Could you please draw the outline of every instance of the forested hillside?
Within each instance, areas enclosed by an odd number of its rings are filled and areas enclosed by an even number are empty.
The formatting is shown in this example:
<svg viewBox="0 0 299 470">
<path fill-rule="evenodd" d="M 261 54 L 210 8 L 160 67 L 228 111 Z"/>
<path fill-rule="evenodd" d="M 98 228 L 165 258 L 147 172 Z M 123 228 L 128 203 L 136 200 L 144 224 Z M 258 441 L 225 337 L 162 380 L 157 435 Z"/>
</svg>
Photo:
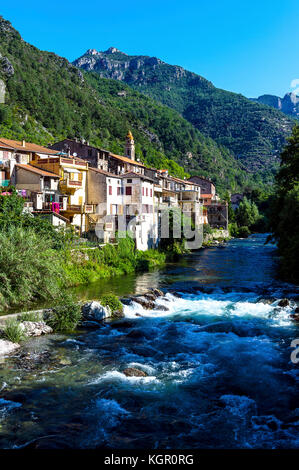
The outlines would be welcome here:
<svg viewBox="0 0 299 470">
<path fill-rule="evenodd" d="M 111 78 L 120 80 L 176 110 L 205 135 L 210 137 L 220 145 L 225 146 L 242 164 L 247 171 L 266 182 L 273 179 L 274 174 L 278 168 L 280 151 L 294 124 L 293 120 L 282 113 L 262 104 L 254 102 L 241 95 L 216 88 L 213 84 L 204 78 L 181 67 L 167 64 L 154 57 L 138 56 L 129 56 L 113 47 L 104 52 L 100 52 L 91 49 L 73 63 L 83 69 L 95 71 L 102 77 Z"/>
<path fill-rule="evenodd" d="M 129 128 L 133 132 L 136 144 L 136 154 L 143 162 L 161 168 L 169 168 L 171 173 L 181 177 L 188 173 L 198 173 L 214 179 L 220 192 L 228 188 L 234 191 L 261 184 L 260 175 L 250 175 L 228 150 L 200 132 L 176 111 L 142 94 L 119 81 L 100 78 L 97 73 L 81 71 L 66 60 L 52 53 L 41 51 L 22 40 L 21 36 L 6 19 L 0 18 L 0 78 L 3 82 L 6 90 L 5 103 L 0 105 L 0 135 L 8 137 L 28 140 L 46 145 L 66 137 L 75 138 L 83 138 L 92 144 L 123 154 L 124 138 Z"/>
</svg>

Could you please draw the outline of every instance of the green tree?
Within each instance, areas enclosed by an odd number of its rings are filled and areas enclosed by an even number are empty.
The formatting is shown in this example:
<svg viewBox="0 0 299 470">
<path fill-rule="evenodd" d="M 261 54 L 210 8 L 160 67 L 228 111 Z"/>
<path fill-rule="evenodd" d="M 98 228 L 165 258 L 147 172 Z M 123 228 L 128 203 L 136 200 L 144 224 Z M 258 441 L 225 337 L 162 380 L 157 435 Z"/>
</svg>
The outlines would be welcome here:
<svg viewBox="0 0 299 470">
<path fill-rule="evenodd" d="M 272 238 L 276 239 L 281 259 L 281 272 L 284 278 L 293 282 L 299 283 L 299 268 L 298 264 L 299 252 L 299 158 L 299 126 L 296 126 L 284 150 L 281 155 L 281 167 L 276 179 L 276 195 L 273 201 L 271 210 L 270 223 L 272 234 Z"/>
<path fill-rule="evenodd" d="M 241 201 L 237 210 L 236 211 L 236 216 L 235 216 L 237 223 L 239 227 L 247 226 L 249 229 L 258 221 L 259 217 L 259 213 L 257 205 L 253 202 L 249 201 L 245 196 L 243 200 L 244 201 Z"/>
</svg>

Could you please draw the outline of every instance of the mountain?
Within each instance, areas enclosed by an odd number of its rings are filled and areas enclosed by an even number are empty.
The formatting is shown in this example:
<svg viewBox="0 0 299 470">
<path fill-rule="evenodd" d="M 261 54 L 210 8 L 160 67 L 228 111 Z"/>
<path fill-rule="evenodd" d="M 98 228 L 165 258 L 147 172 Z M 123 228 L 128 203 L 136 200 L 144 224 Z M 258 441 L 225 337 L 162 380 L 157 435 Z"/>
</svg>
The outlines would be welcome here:
<svg viewBox="0 0 299 470">
<path fill-rule="evenodd" d="M 287 115 L 295 118 L 299 120 L 299 97 L 295 93 L 291 92 L 286 94 L 283 98 L 273 95 L 267 95 L 269 94 L 262 95 L 257 98 L 253 98 L 252 100 L 272 107 L 281 111 Z"/>
<path fill-rule="evenodd" d="M 254 175 L 249 175 L 242 166 L 227 149 L 218 144 L 209 137 L 204 135 L 176 111 L 137 91 L 120 81 L 101 78 L 97 73 L 82 71 L 63 58 L 53 53 L 42 51 L 24 41 L 8 21 L 0 16 L 0 90 L 5 90 L 5 103 L 0 105 L 0 135 L 10 138 L 22 139 L 46 145 L 67 137 L 84 139 L 97 146 L 122 154 L 124 145 L 124 138 L 129 128 L 133 132 L 136 144 L 136 154 L 144 163 L 160 168 L 168 168 L 172 174 L 182 177 L 189 173 L 195 173 L 210 177 L 215 181 L 220 192 L 229 189 L 235 191 L 262 184 L 262 180 Z M 272 174 L 267 177 L 271 180 Z"/>
<path fill-rule="evenodd" d="M 272 109 L 265 105 L 248 99 L 241 95 L 216 88 L 211 82 L 202 77 L 179 66 L 168 64 L 155 57 L 141 56 L 130 56 L 113 47 L 104 52 L 90 49 L 82 56 L 74 61 L 74 65 L 88 71 L 94 71 L 101 77 L 119 80 L 139 91 L 178 111 L 181 115 L 205 135 L 215 140 L 218 144 L 226 147 L 242 164 L 248 172 L 258 175 L 267 180 L 277 167 L 281 149 L 294 124 L 293 120 L 277 110 Z"/>
</svg>

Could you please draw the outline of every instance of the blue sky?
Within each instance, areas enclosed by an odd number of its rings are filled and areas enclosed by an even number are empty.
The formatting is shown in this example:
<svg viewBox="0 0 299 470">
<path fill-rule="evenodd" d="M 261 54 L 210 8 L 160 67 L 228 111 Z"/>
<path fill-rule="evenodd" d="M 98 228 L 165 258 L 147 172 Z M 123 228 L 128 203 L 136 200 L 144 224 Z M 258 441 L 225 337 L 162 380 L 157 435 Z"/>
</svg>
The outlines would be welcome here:
<svg viewBox="0 0 299 470">
<path fill-rule="evenodd" d="M 26 41 L 41 49 L 52 51 L 71 60 L 80 56 L 89 48 L 105 50 L 112 45 L 129 54 L 139 54 L 156 56 L 169 63 L 180 65 L 203 76 L 213 82 L 215 86 L 244 94 L 249 97 L 257 96 L 266 93 L 281 95 L 290 90 L 290 82 L 299 77 L 298 57 L 299 31 L 299 0 L 142 0 L 113 1 L 77 0 L 43 1 L 29 0 L 13 0 L 1 5 L 1 14 L 12 23 Z"/>
</svg>

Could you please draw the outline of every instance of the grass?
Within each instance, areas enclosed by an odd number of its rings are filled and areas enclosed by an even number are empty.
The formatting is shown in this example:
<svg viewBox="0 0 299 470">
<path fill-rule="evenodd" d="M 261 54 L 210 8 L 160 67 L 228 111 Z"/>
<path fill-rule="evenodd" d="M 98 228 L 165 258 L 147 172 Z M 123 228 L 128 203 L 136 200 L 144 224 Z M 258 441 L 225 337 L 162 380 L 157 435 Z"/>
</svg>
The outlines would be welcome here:
<svg viewBox="0 0 299 470">
<path fill-rule="evenodd" d="M 41 317 L 39 313 L 35 312 L 29 312 L 27 313 L 23 313 L 19 315 L 18 314 L 17 320 L 20 322 L 30 321 L 31 322 L 37 322 L 41 321 Z"/>
<path fill-rule="evenodd" d="M 19 343 L 26 339 L 26 336 L 23 331 L 18 321 L 14 319 L 10 319 L 6 321 L 6 322 L 4 330 L 4 338 L 14 343 Z"/>
<path fill-rule="evenodd" d="M 48 314 L 46 319 L 46 323 L 52 328 L 54 332 L 61 332 L 66 333 L 73 332 L 76 328 L 80 321 L 82 317 L 81 310 L 81 306 L 71 298 L 67 295 L 62 301 L 53 308 L 51 310 Z"/>
<path fill-rule="evenodd" d="M 118 298 L 115 294 L 109 293 L 111 294 L 105 294 L 100 297 L 100 303 L 105 307 L 109 306 L 113 315 L 114 312 L 121 311 L 122 313 L 123 309 L 123 306 L 121 302 L 120 302 Z"/>
</svg>

